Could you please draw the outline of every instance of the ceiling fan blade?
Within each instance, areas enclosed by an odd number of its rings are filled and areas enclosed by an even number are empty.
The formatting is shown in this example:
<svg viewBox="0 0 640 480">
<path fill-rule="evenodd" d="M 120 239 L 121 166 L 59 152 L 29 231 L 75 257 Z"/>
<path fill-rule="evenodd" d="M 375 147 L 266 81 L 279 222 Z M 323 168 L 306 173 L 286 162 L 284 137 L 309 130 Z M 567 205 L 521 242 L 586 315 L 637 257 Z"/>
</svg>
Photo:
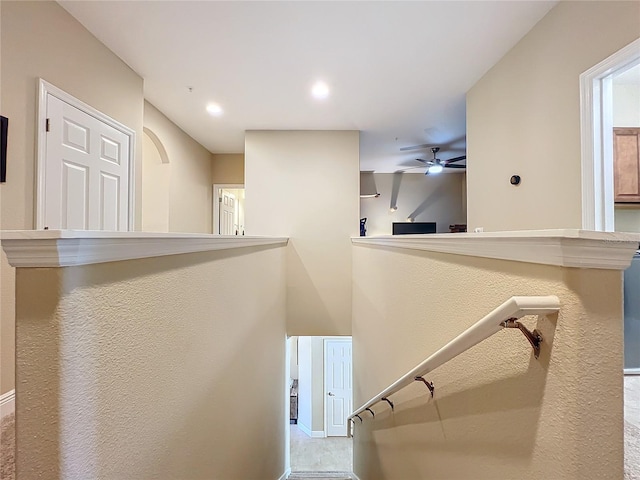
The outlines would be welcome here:
<svg viewBox="0 0 640 480">
<path fill-rule="evenodd" d="M 420 144 L 422 145 L 417 145 L 405 147 L 401 147 L 399 151 L 405 151 L 420 150 L 430 148 L 434 146 L 435 145 L 429 144 Z"/>
<path fill-rule="evenodd" d="M 466 160 L 466 155 L 462 155 L 462 156 L 457 157 L 445 160 L 445 161 L 447 164 L 457 162 L 462 160 Z"/>
<path fill-rule="evenodd" d="M 454 164 L 446 164 L 442 166 L 446 168 L 450 168 L 465 169 L 466 167 L 466 165 Z"/>
</svg>

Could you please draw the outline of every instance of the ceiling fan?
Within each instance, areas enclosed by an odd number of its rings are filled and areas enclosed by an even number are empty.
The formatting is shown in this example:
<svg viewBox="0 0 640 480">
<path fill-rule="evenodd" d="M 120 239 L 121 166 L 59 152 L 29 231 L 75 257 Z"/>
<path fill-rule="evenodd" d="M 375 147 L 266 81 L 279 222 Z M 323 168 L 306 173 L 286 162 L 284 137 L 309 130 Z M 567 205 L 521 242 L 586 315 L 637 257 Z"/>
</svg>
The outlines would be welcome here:
<svg viewBox="0 0 640 480">
<path fill-rule="evenodd" d="M 437 154 L 440 150 L 440 147 L 430 147 L 433 155 L 433 159 L 427 160 L 416 158 L 415 160 L 424 164 L 427 168 L 425 175 L 432 174 L 436 174 L 442 172 L 444 168 L 455 168 L 462 169 L 466 168 L 466 165 L 462 165 L 455 163 L 466 159 L 466 155 L 464 155 L 449 159 L 445 160 L 441 160 L 437 158 Z"/>
</svg>

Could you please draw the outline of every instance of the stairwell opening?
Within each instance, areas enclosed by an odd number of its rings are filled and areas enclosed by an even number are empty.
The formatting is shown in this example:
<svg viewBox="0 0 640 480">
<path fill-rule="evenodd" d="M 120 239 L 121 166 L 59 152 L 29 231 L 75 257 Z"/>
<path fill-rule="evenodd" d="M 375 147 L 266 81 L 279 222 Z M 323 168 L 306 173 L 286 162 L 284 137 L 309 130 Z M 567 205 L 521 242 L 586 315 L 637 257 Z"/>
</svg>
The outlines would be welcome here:
<svg viewBox="0 0 640 480">
<path fill-rule="evenodd" d="M 290 479 L 325 478 L 350 479 L 352 470 L 352 439 L 346 436 L 346 419 L 353 409 L 352 392 L 352 344 L 350 336 L 333 337 L 311 336 L 294 336 L 287 339 L 287 349 L 288 369 L 286 381 L 289 388 L 288 405 L 289 432 L 288 447 L 291 472 Z"/>
</svg>

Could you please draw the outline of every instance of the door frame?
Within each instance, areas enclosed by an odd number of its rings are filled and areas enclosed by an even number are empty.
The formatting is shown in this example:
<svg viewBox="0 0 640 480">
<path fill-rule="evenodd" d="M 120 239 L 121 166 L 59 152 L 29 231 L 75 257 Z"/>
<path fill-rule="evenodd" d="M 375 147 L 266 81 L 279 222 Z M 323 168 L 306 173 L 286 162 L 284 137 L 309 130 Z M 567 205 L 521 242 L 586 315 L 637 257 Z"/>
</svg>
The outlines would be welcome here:
<svg viewBox="0 0 640 480">
<path fill-rule="evenodd" d="M 327 342 L 330 341 L 340 340 L 345 341 L 350 341 L 352 346 L 352 371 L 351 375 L 352 383 L 352 409 L 353 407 L 353 340 L 352 336 L 333 336 L 323 337 L 323 396 L 324 430 L 324 438 L 328 437 L 327 433 L 328 431 L 328 403 L 326 399 L 328 395 L 327 375 L 328 365 L 328 350 Z"/>
<path fill-rule="evenodd" d="M 244 189 L 246 185 L 242 184 L 213 184 L 213 189 L 212 226 L 212 233 L 218 235 L 220 234 L 219 223 L 219 191 L 222 189 Z"/>
<path fill-rule="evenodd" d="M 580 75 L 581 137 L 582 199 L 582 228 L 586 230 L 607 231 L 614 231 L 614 212 L 612 136 L 607 133 L 612 131 L 613 126 L 611 105 L 612 101 L 612 74 L 640 63 L 640 37 Z"/>
<path fill-rule="evenodd" d="M 134 215 L 135 211 L 134 205 L 135 199 L 135 146 L 136 132 L 132 129 L 69 94 L 41 78 L 38 78 L 38 87 L 37 134 L 36 176 L 35 203 L 35 229 L 42 230 L 45 226 L 45 220 L 44 216 L 45 206 L 46 154 L 46 140 L 47 96 L 51 95 L 106 124 L 124 134 L 129 138 L 129 149 L 128 153 L 129 167 L 129 182 L 128 197 L 129 203 L 127 229 L 133 232 L 135 223 Z"/>
</svg>

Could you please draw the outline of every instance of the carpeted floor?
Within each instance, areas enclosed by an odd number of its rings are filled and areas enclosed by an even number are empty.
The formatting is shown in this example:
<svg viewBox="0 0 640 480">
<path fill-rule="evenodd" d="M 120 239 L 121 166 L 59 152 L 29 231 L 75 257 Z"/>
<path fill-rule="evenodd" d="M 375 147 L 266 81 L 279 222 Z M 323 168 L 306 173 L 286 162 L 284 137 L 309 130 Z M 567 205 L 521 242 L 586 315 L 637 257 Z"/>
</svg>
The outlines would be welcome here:
<svg viewBox="0 0 640 480">
<path fill-rule="evenodd" d="M 624 480 L 640 480 L 640 428 L 625 420 L 625 429 L 624 433 L 625 445 L 625 469 L 625 475 Z"/>
<path fill-rule="evenodd" d="M 292 473 L 286 480 L 352 480 L 353 477 L 349 474 L 342 472 L 333 473 L 331 472 L 306 472 L 302 473 Z"/>
<path fill-rule="evenodd" d="M 0 427 L 0 480 L 15 480 L 15 414 L 12 413 L 3 418 Z"/>
<path fill-rule="evenodd" d="M 352 480 L 353 477 L 349 474 L 344 472 L 304 472 L 300 473 L 292 473 L 286 480 Z"/>
<path fill-rule="evenodd" d="M 352 448 L 353 443 L 351 438 L 343 437 L 312 438 L 307 435 L 296 425 L 290 425 L 290 453 L 291 469 L 293 473 L 316 472 L 352 472 Z"/>
</svg>

